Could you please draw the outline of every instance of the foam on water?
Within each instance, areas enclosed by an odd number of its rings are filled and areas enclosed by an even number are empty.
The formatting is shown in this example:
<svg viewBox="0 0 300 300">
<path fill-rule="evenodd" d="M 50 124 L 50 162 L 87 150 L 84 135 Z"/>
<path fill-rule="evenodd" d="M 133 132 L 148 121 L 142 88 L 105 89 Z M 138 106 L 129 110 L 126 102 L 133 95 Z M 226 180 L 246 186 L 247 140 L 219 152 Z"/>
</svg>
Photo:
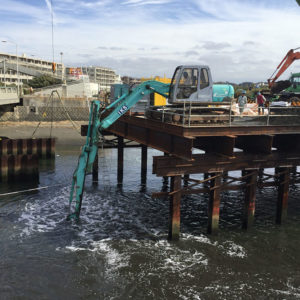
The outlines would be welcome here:
<svg viewBox="0 0 300 300">
<path fill-rule="evenodd" d="M 182 239 L 184 240 L 195 241 L 201 243 L 206 244 L 217 247 L 219 249 L 225 254 L 231 257 L 245 258 L 247 255 L 246 251 L 242 246 L 237 244 L 233 241 L 228 240 L 223 242 L 218 241 L 220 242 L 210 240 L 209 237 L 204 235 L 196 236 L 191 235 L 187 234 L 182 234 Z"/>
<path fill-rule="evenodd" d="M 66 200 L 69 193 L 69 188 L 63 187 L 56 190 L 52 189 L 52 197 L 49 197 L 49 194 L 43 193 L 38 194 L 46 197 L 35 199 L 31 202 L 27 202 L 23 210 L 17 221 L 23 223 L 23 228 L 20 234 L 21 237 L 28 236 L 37 232 L 46 232 L 54 230 L 60 222 L 64 220 L 66 216 L 64 214 L 66 211 L 67 204 Z"/>
</svg>

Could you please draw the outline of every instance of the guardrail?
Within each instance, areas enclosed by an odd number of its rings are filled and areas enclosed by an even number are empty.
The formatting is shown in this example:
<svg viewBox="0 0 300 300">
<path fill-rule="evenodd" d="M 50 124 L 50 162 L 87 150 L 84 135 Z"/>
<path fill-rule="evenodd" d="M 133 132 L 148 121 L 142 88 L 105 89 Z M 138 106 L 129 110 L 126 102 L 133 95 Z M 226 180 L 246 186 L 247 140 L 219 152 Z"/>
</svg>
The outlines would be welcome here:
<svg viewBox="0 0 300 300">
<path fill-rule="evenodd" d="M 300 125 L 300 106 L 291 106 L 283 107 L 271 106 L 263 109 L 264 114 L 246 115 L 237 113 L 234 107 L 236 103 L 234 100 L 230 102 L 213 102 L 191 103 L 183 103 L 180 105 L 170 105 L 155 107 L 149 107 L 146 111 L 146 117 L 162 121 L 163 122 L 168 122 L 173 123 L 187 127 L 204 126 L 255 126 L 294 125 Z"/>
</svg>

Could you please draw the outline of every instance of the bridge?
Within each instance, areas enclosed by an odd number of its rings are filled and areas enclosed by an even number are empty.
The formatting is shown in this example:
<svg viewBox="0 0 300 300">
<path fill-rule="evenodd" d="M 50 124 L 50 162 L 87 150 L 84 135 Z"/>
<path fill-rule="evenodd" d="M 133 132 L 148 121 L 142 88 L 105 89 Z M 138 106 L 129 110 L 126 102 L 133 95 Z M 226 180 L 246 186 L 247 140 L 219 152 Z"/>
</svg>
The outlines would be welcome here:
<svg viewBox="0 0 300 300">
<path fill-rule="evenodd" d="M 0 87 L 0 103 L 1 107 L 3 105 L 16 104 L 20 102 L 17 91 L 17 88 L 13 87 Z"/>
</svg>

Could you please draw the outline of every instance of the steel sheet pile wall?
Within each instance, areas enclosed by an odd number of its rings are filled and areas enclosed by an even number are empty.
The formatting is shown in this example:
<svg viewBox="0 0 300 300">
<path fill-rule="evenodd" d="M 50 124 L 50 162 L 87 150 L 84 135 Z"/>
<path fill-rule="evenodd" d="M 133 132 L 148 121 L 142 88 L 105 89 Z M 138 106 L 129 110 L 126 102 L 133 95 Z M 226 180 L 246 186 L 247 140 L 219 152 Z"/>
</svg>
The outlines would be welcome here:
<svg viewBox="0 0 300 300">
<path fill-rule="evenodd" d="M 10 182 L 22 180 L 35 180 L 38 178 L 39 170 L 39 159 L 50 159 L 54 158 L 55 152 L 55 138 L 40 138 L 38 139 L 0 139 L 0 182 Z"/>
</svg>

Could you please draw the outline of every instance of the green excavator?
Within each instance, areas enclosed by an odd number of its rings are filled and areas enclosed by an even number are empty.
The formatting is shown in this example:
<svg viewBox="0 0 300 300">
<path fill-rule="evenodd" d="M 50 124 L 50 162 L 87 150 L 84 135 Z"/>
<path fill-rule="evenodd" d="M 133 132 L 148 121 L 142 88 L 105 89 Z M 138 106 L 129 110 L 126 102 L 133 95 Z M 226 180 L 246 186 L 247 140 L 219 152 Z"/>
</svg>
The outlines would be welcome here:
<svg viewBox="0 0 300 300">
<path fill-rule="evenodd" d="M 93 101 L 91 104 L 86 142 L 82 149 L 79 157 L 78 164 L 74 172 L 69 202 L 71 208 L 74 197 L 75 199 L 75 207 L 74 212 L 70 212 L 68 219 L 78 218 L 80 213 L 86 175 L 92 172 L 92 167 L 98 151 L 98 144 L 101 131 L 105 130 L 115 122 L 130 109 L 141 99 L 146 95 L 153 93 L 157 93 L 168 98 L 168 108 L 169 110 L 172 106 L 175 110 L 188 104 L 196 106 L 213 103 L 213 83 L 210 70 L 208 66 L 178 66 L 175 71 L 170 85 L 156 81 L 147 81 L 142 83 L 133 89 L 128 91 L 104 109 L 100 101 Z M 213 105 L 206 105 L 208 109 L 212 109 Z M 200 110 L 203 111 L 203 105 Z"/>
</svg>

